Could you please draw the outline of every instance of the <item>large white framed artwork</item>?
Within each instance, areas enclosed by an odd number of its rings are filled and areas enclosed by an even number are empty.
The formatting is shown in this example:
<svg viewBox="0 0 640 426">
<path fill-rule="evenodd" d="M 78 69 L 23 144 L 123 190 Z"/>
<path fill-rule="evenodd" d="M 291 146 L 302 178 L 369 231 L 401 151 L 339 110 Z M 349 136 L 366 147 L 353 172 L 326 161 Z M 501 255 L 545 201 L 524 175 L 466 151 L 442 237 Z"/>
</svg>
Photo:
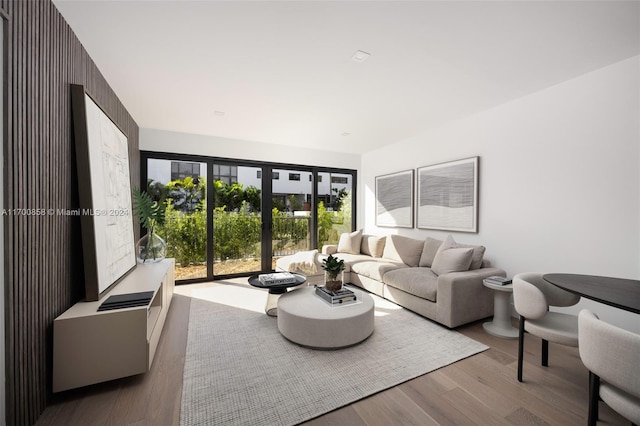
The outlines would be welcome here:
<svg viewBox="0 0 640 426">
<path fill-rule="evenodd" d="M 85 272 L 85 289 L 87 301 L 98 300 L 115 284 L 135 268 L 136 264 L 127 137 L 86 92 L 83 86 L 71 85 L 72 101 L 78 177 L 81 223 Z"/>
<path fill-rule="evenodd" d="M 414 205 L 413 201 L 414 185 L 414 169 L 375 177 L 376 205 L 376 225 L 382 227 L 398 227 L 413 228 L 413 217 Z"/>
<path fill-rule="evenodd" d="M 478 172 L 479 156 L 465 159 L 418 168 L 417 187 L 418 194 L 417 227 L 424 229 L 434 229 L 465 232 L 478 232 Z"/>
</svg>

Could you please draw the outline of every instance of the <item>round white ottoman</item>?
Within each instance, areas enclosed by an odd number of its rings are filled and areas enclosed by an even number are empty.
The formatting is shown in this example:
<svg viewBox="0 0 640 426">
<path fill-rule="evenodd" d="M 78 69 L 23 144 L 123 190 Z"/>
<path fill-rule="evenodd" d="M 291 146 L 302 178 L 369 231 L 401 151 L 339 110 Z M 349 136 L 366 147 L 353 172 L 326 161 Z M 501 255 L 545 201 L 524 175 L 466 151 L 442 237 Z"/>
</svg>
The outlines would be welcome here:
<svg viewBox="0 0 640 426">
<path fill-rule="evenodd" d="M 371 335 L 374 329 L 374 303 L 372 298 L 366 293 L 356 290 L 357 302 L 349 304 L 332 306 L 316 295 L 314 287 L 306 287 L 283 294 L 278 301 L 278 313 L 277 322 L 280 333 L 289 340 L 303 346 L 318 349 L 336 349 L 351 346 L 361 342 Z"/>
</svg>

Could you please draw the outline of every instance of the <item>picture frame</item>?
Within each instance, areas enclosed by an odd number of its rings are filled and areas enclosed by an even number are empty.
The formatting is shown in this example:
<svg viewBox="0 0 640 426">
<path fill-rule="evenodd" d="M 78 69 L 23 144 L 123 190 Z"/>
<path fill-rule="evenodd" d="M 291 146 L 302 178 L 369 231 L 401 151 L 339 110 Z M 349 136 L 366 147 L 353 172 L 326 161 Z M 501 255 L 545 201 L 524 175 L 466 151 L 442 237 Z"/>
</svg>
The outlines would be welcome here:
<svg viewBox="0 0 640 426">
<path fill-rule="evenodd" d="M 385 227 L 414 228 L 414 169 L 374 177 L 375 179 L 375 188 L 376 216 L 375 220 L 376 226 Z"/>
<path fill-rule="evenodd" d="M 82 240 L 85 280 L 85 301 L 97 301 L 136 267 L 135 242 L 133 223 L 129 158 L 127 136 L 91 97 L 82 85 L 71 85 L 72 107 L 78 182 L 79 204 L 78 214 L 81 222 Z"/>
<path fill-rule="evenodd" d="M 476 233 L 478 232 L 478 190 L 479 156 L 417 168 L 417 228 Z"/>
</svg>

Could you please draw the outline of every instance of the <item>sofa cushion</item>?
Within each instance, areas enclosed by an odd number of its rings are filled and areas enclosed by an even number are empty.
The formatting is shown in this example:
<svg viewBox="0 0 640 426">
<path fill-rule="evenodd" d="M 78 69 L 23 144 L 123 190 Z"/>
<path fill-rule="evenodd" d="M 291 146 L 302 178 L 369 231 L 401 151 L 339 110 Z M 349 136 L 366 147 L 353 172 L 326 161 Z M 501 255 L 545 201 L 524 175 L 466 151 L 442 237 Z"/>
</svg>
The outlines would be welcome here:
<svg viewBox="0 0 640 426">
<path fill-rule="evenodd" d="M 385 246 L 383 252 L 383 258 L 398 262 L 402 262 L 409 266 L 418 267 L 424 244 L 423 241 L 399 235 L 387 235 Z"/>
<path fill-rule="evenodd" d="M 470 264 L 469 270 L 481 269 L 483 263 L 483 259 L 486 248 L 483 246 L 472 245 L 457 243 L 457 246 L 461 248 L 472 248 L 473 250 L 471 265 Z"/>
<path fill-rule="evenodd" d="M 371 257 L 367 255 L 359 254 L 341 253 L 337 253 L 333 256 L 339 259 L 345 260 L 345 268 L 356 263 L 366 261 L 371 261 Z M 326 258 L 326 256 L 323 257 Z"/>
<path fill-rule="evenodd" d="M 338 244 L 338 252 L 356 254 L 360 254 L 362 235 L 362 230 L 358 230 L 351 233 L 341 233 Z"/>
<path fill-rule="evenodd" d="M 429 268 L 420 267 L 422 268 L 406 268 L 394 270 L 386 273 L 383 278 L 385 284 L 421 298 L 436 302 L 437 284 L 438 276 Z"/>
<path fill-rule="evenodd" d="M 362 238 L 360 251 L 362 254 L 369 255 L 375 258 L 379 258 L 382 257 L 386 239 L 386 236 L 381 236 L 363 235 Z"/>
<path fill-rule="evenodd" d="M 396 262 L 380 260 L 370 260 L 366 261 L 356 262 L 351 264 L 351 272 L 379 281 L 383 281 L 382 277 L 388 272 L 396 269 L 407 268 L 405 264 L 401 262 Z"/>
<path fill-rule="evenodd" d="M 438 250 L 442 243 L 442 240 L 435 239 L 428 236 L 425 241 L 422 253 L 419 264 L 420 267 L 431 267 L 436 254 Z"/>
<path fill-rule="evenodd" d="M 450 234 L 441 245 L 434 259 L 432 267 L 433 272 L 437 275 L 441 275 L 451 272 L 460 272 L 469 270 L 471 264 L 473 252 L 473 248 L 460 248 Z"/>
</svg>

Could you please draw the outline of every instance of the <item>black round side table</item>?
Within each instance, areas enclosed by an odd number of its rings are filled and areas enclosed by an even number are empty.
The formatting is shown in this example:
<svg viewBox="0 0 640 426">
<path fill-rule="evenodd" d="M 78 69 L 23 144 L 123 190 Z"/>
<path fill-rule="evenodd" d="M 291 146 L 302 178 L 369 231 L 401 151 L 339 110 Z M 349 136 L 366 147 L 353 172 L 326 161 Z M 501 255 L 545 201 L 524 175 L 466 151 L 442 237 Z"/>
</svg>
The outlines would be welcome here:
<svg viewBox="0 0 640 426">
<path fill-rule="evenodd" d="M 265 288 L 269 290 L 269 292 L 265 308 L 265 312 L 268 316 L 277 317 L 277 302 L 280 295 L 286 293 L 289 288 L 299 286 L 307 282 L 307 278 L 304 275 L 293 273 L 297 281 L 291 283 L 266 285 L 259 280 L 259 274 L 252 275 L 248 279 L 249 284 L 258 288 Z"/>
</svg>

